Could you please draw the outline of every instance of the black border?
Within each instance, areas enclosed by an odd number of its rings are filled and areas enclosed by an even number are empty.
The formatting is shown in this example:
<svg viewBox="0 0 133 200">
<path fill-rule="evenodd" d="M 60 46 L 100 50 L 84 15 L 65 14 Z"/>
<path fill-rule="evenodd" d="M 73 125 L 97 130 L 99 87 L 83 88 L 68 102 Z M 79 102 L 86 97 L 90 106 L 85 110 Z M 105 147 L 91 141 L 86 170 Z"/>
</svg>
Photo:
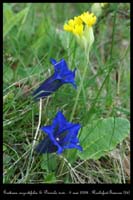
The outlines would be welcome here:
<svg viewBox="0 0 133 200">
<path fill-rule="evenodd" d="M 45 196 L 50 195 L 79 195 L 86 195 L 89 197 L 90 195 L 96 197 L 100 195 L 101 196 L 105 198 L 106 196 L 107 198 L 111 195 L 117 195 L 120 197 L 124 196 L 123 197 L 127 196 L 129 200 L 129 196 L 131 193 L 132 179 L 131 177 L 131 183 L 129 184 L 3 184 L 2 175 L 1 176 L 1 181 L 0 194 L 6 198 L 7 196 L 8 200 L 10 195 L 12 200 L 13 197 L 20 196 L 24 197 L 29 196 L 33 196 L 37 197 L 38 195 L 42 197 L 45 195 Z M 3 16 L 3 3 L 53 3 L 57 3 L 53 1 L 27 1 L 23 1 L 19 0 L 13 1 L 8 0 L 6 1 L 3 0 L 0 4 L 1 12 L 1 16 Z M 66 2 L 64 1 L 60 3 L 87 3 L 94 2 L 92 1 L 87 2 L 89 1 L 84 2 L 80 1 L 81 2 L 70 1 Z M 114 3 L 131 3 L 131 1 L 118 1 L 116 2 L 111 2 Z M 1 139 L 1 143 L 0 148 L 1 146 L 1 153 L 2 151 L 2 138 Z M 2 24 L 1 27 L 3 27 L 3 19 L 1 19 Z M 131 153 L 133 149 L 132 145 L 131 144 Z M 1 126 L 3 121 L 1 117 Z M 2 152 L 1 155 L 1 162 L 2 160 Z M 3 76 L 2 75 L 1 80 L 3 80 Z M 131 135 L 131 142 L 132 140 L 132 133 Z M 2 173 L 2 168 L 0 168 L 1 170 L 1 175 Z M 2 54 L 1 61 L 3 57 L 3 55 Z M 1 85 L 2 91 L 2 89 L 3 91 L 2 84 Z M 2 137 L 2 133 L 1 132 L 1 137 Z M 131 20 L 131 16 L 130 14 L 130 18 Z M 1 38 L 3 39 L 3 35 Z M 132 117 L 131 115 L 131 119 L 132 121 Z M 132 8 L 132 3 L 131 6 Z M 131 157 L 130 160 L 131 162 Z M 131 163 L 130 166 L 131 168 Z M 131 176 L 132 177 L 132 173 Z"/>
<path fill-rule="evenodd" d="M 14 195 L 24 196 L 35 196 L 40 195 L 38 196 L 51 195 L 90 195 L 97 196 L 101 195 L 102 196 L 119 195 L 120 197 L 124 195 L 125 196 L 130 195 L 131 189 L 131 185 L 125 184 L 81 184 L 38 184 L 6 184 L 2 186 L 4 196 L 9 196 L 9 195 L 14 197 Z"/>
</svg>

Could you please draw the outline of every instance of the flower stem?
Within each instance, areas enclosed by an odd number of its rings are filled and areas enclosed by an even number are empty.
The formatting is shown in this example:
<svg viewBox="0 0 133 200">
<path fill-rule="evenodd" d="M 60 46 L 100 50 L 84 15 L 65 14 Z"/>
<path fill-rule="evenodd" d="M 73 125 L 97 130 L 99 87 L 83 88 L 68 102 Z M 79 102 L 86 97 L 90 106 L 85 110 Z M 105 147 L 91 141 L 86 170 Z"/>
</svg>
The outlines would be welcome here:
<svg viewBox="0 0 133 200">
<path fill-rule="evenodd" d="M 32 150 L 33 151 L 37 137 L 38 135 L 41 122 L 42 106 L 42 98 L 40 98 L 39 112 L 39 118 L 38 125 L 36 131 L 35 136 L 33 141 Z"/>
<path fill-rule="evenodd" d="M 85 77 L 88 67 L 89 61 L 89 56 L 86 55 L 86 56 L 88 59 L 87 58 L 87 63 L 84 69 L 81 81 L 80 82 L 80 83 L 77 94 L 74 106 L 70 117 L 70 121 L 72 121 L 74 115 L 77 105 L 79 99 L 80 93 L 82 89 L 83 84 Z"/>
<path fill-rule="evenodd" d="M 85 50 L 86 61 L 87 59 L 86 65 L 83 72 L 82 78 L 80 82 L 79 88 L 77 94 L 74 106 L 73 105 L 73 109 L 70 117 L 70 121 L 72 121 L 73 117 L 74 116 L 77 105 L 79 98 L 81 90 L 82 90 L 83 84 L 85 77 L 88 67 L 89 61 L 89 56 Z M 61 175 L 64 167 L 65 161 L 65 160 L 63 160 L 60 166 L 60 173 Z M 67 159 L 67 152 L 65 156 Z"/>
<path fill-rule="evenodd" d="M 35 135 L 32 145 L 30 156 L 30 158 L 28 163 L 25 179 L 25 183 L 27 180 L 29 172 L 32 167 L 33 161 L 34 161 L 33 156 L 32 158 L 34 148 L 38 134 L 39 134 L 39 130 L 41 122 L 42 108 L 42 98 L 40 98 L 39 107 L 39 117 L 38 124 Z"/>
</svg>

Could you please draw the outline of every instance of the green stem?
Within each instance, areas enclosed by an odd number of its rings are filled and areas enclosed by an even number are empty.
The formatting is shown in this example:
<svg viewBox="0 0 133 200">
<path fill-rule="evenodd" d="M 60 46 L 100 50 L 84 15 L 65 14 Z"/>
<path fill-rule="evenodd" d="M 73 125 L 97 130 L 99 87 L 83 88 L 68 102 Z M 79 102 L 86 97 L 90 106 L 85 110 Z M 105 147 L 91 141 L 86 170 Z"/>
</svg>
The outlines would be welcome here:
<svg viewBox="0 0 133 200">
<path fill-rule="evenodd" d="M 110 62 L 112 60 L 112 56 L 114 47 L 114 40 L 116 27 L 116 20 L 117 10 L 118 6 L 117 8 L 118 5 L 116 4 L 115 12 L 114 17 L 113 24 L 112 37 L 111 47 L 110 54 Z"/>
<path fill-rule="evenodd" d="M 87 57 L 87 62 L 85 67 L 83 73 L 80 83 L 76 97 L 74 105 L 72 111 L 70 118 L 70 121 L 72 121 L 73 117 L 74 116 L 77 105 L 79 98 L 83 85 L 83 84 L 85 77 L 88 67 L 89 61 L 89 54 L 88 56 L 85 50 L 86 59 Z M 59 170 L 60 174 L 62 173 L 64 166 L 65 162 L 64 159 L 61 163 Z M 67 152 L 65 156 L 67 159 Z"/>
<path fill-rule="evenodd" d="M 114 67 L 110 68 L 108 73 L 103 82 L 97 94 L 94 102 L 93 102 L 91 107 L 89 111 L 89 118 L 88 116 L 87 120 L 90 120 L 92 112 L 97 102 L 98 97 L 99 97 L 104 86 L 109 77 L 110 74 L 113 68 Z"/>
<path fill-rule="evenodd" d="M 116 6 L 113 20 L 113 24 L 112 37 L 111 47 L 110 54 L 109 62 L 111 62 L 113 57 L 114 43 L 115 33 L 116 29 L 116 25 L 117 17 L 116 19 L 117 13 L 117 4 Z M 110 100 L 112 99 L 111 88 L 110 77 L 108 77 L 107 84 L 106 85 L 106 89 L 108 92 L 106 98 L 106 105 L 110 106 Z"/>
<path fill-rule="evenodd" d="M 61 175 L 64 167 L 65 162 L 64 159 L 63 159 L 59 167 L 57 175 L 59 172 Z M 63 157 L 63 156 L 62 155 L 62 157 Z"/>
<path fill-rule="evenodd" d="M 85 77 L 88 67 L 89 61 L 89 57 L 88 55 L 87 63 L 84 69 L 81 81 L 80 82 L 80 83 L 77 94 L 75 101 L 75 104 L 74 104 L 72 112 L 70 117 L 70 121 L 72 121 L 73 117 L 74 116 L 77 105 L 79 98 L 83 85 L 83 84 Z"/>
<path fill-rule="evenodd" d="M 30 155 L 28 164 L 27 165 L 27 169 L 25 177 L 24 181 L 25 179 L 25 184 L 26 182 L 27 181 L 30 170 L 32 168 L 33 162 L 34 161 L 33 158 L 33 153 L 36 142 L 36 140 L 39 134 L 39 130 L 41 122 L 42 108 L 42 98 L 40 98 L 39 107 L 39 119 L 38 124 L 35 135 L 32 146 Z"/>
</svg>

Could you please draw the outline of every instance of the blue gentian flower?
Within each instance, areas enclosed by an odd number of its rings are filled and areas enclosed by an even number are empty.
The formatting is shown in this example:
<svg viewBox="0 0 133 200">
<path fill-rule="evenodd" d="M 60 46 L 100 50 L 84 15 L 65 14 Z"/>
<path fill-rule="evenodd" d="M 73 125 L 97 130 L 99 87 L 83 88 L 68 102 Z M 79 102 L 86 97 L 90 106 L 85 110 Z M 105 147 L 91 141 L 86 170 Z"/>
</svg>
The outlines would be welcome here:
<svg viewBox="0 0 133 200">
<path fill-rule="evenodd" d="M 65 60 L 63 59 L 62 59 L 58 62 L 55 61 L 57 60 L 51 59 L 51 63 L 53 64 L 55 70 L 53 75 L 52 75 L 39 86 L 33 93 L 34 99 L 37 100 L 40 98 L 43 98 L 49 96 L 51 94 L 64 84 L 67 83 L 68 83 L 72 84 L 75 89 L 76 87 L 75 80 L 74 82 L 76 68 L 75 67 L 74 71 L 69 70 L 69 69 Z"/>
<path fill-rule="evenodd" d="M 57 154 L 61 154 L 64 150 L 64 149 L 68 149 L 75 148 L 81 151 L 82 151 L 82 147 L 79 145 L 79 141 L 77 137 L 79 129 L 81 128 L 80 124 L 74 124 L 70 122 L 67 121 L 61 111 L 59 111 L 53 120 L 52 125 L 45 126 L 41 127 L 41 130 L 45 132 L 47 135 L 38 145 L 35 150 L 39 153 L 50 153 L 57 152 Z"/>
</svg>

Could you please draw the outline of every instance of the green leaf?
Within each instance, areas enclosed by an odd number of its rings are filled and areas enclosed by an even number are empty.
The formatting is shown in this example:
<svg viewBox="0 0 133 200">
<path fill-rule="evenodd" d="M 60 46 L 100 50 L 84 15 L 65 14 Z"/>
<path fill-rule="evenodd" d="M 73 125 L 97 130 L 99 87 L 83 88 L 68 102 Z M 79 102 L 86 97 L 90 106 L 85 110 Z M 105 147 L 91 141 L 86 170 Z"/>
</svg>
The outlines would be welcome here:
<svg viewBox="0 0 133 200">
<path fill-rule="evenodd" d="M 3 146 L 3 151 L 6 151 L 7 149 L 7 148 L 4 144 Z"/>
<path fill-rule="evenodd" d="M 57 163 L 58 165 L 57 161 L 57 157 L 52 155 L 53 154 L 48 154 L 48 165 L 49 171 L 56 171 L 57 167 Z"/>
<path fill-rule="evenodd" d="M 77 151 L 79 150 L 75 149 L 71 149 L 71 154 L 67 154 L 65 155 L 69 163 L 72 164 L 76 161 L 77 157 Z"/>
<path fill-rule="evenodd" d="M 98 159 L 106 154 L 110 151 L 114 149 L 116 146 L 118 144 L 125 138 L 128 136 L 129 132 L 130 124 L 128 120 L 123 118 L 115 118 L 111 117 L 106 119 L 101 119 L 97 121 L 93 122 L 89 125 L 83 128 L 80 139 L 81 142 L 80 143 L 83 148 L 83 152 L 78 152 L 79 157 L 84 160 L 85 159 L 94 159 L 94 160 Z"/>
<path fill-rule="evenodd" d="M 27 13 L 28 15 L 29 7 L 28 7 L 24 9 L 18 13 L 14 15 L 12 15 L 12 16 L 8 21 L 7 19 L 4 23 L 3 33 L 3 37 L 5 37 L 14 26 L 18 24 L 21 25 L 19 24 L 22 19 L 23 21 L 22 22 L 23 24 L 26 19 Z"/>
<path fill-rule="evenodd" d="M 43 155 L 41 161 L 41 169 L 44 170 L 48 172 L 47 158 L 47 156 L 45 155 Z"/>
<path fill-rule="evenodd" d="M 11 17 L 13 17 L 14 13 L 13 14 L 12 8 L 10 4 L 5 3 L 3 9 L 4 7 L 4 18 L 6 19 L 3 19 L 7 21 L 6 22 L 10 20 Z"/>
<path fill-rule="evenodd" d="M 57 161 L 57 157 L 56 157 L 51 154 L 50 155 L 48 154 L 45 155 L 44 154 L 41 160 L 41 169 L 46 170 L 47 172 L 50 171 L 48 172 L 56 171 L 57 165 L 58 164 Z"/>
<path fill-rule="evenodd" d="M 52 173 L 48 174 L 45 178 L 45 183 L 55 183 L 56 182 L 56 178 L 54 174 L 55 173 Z"/>
</svg>

